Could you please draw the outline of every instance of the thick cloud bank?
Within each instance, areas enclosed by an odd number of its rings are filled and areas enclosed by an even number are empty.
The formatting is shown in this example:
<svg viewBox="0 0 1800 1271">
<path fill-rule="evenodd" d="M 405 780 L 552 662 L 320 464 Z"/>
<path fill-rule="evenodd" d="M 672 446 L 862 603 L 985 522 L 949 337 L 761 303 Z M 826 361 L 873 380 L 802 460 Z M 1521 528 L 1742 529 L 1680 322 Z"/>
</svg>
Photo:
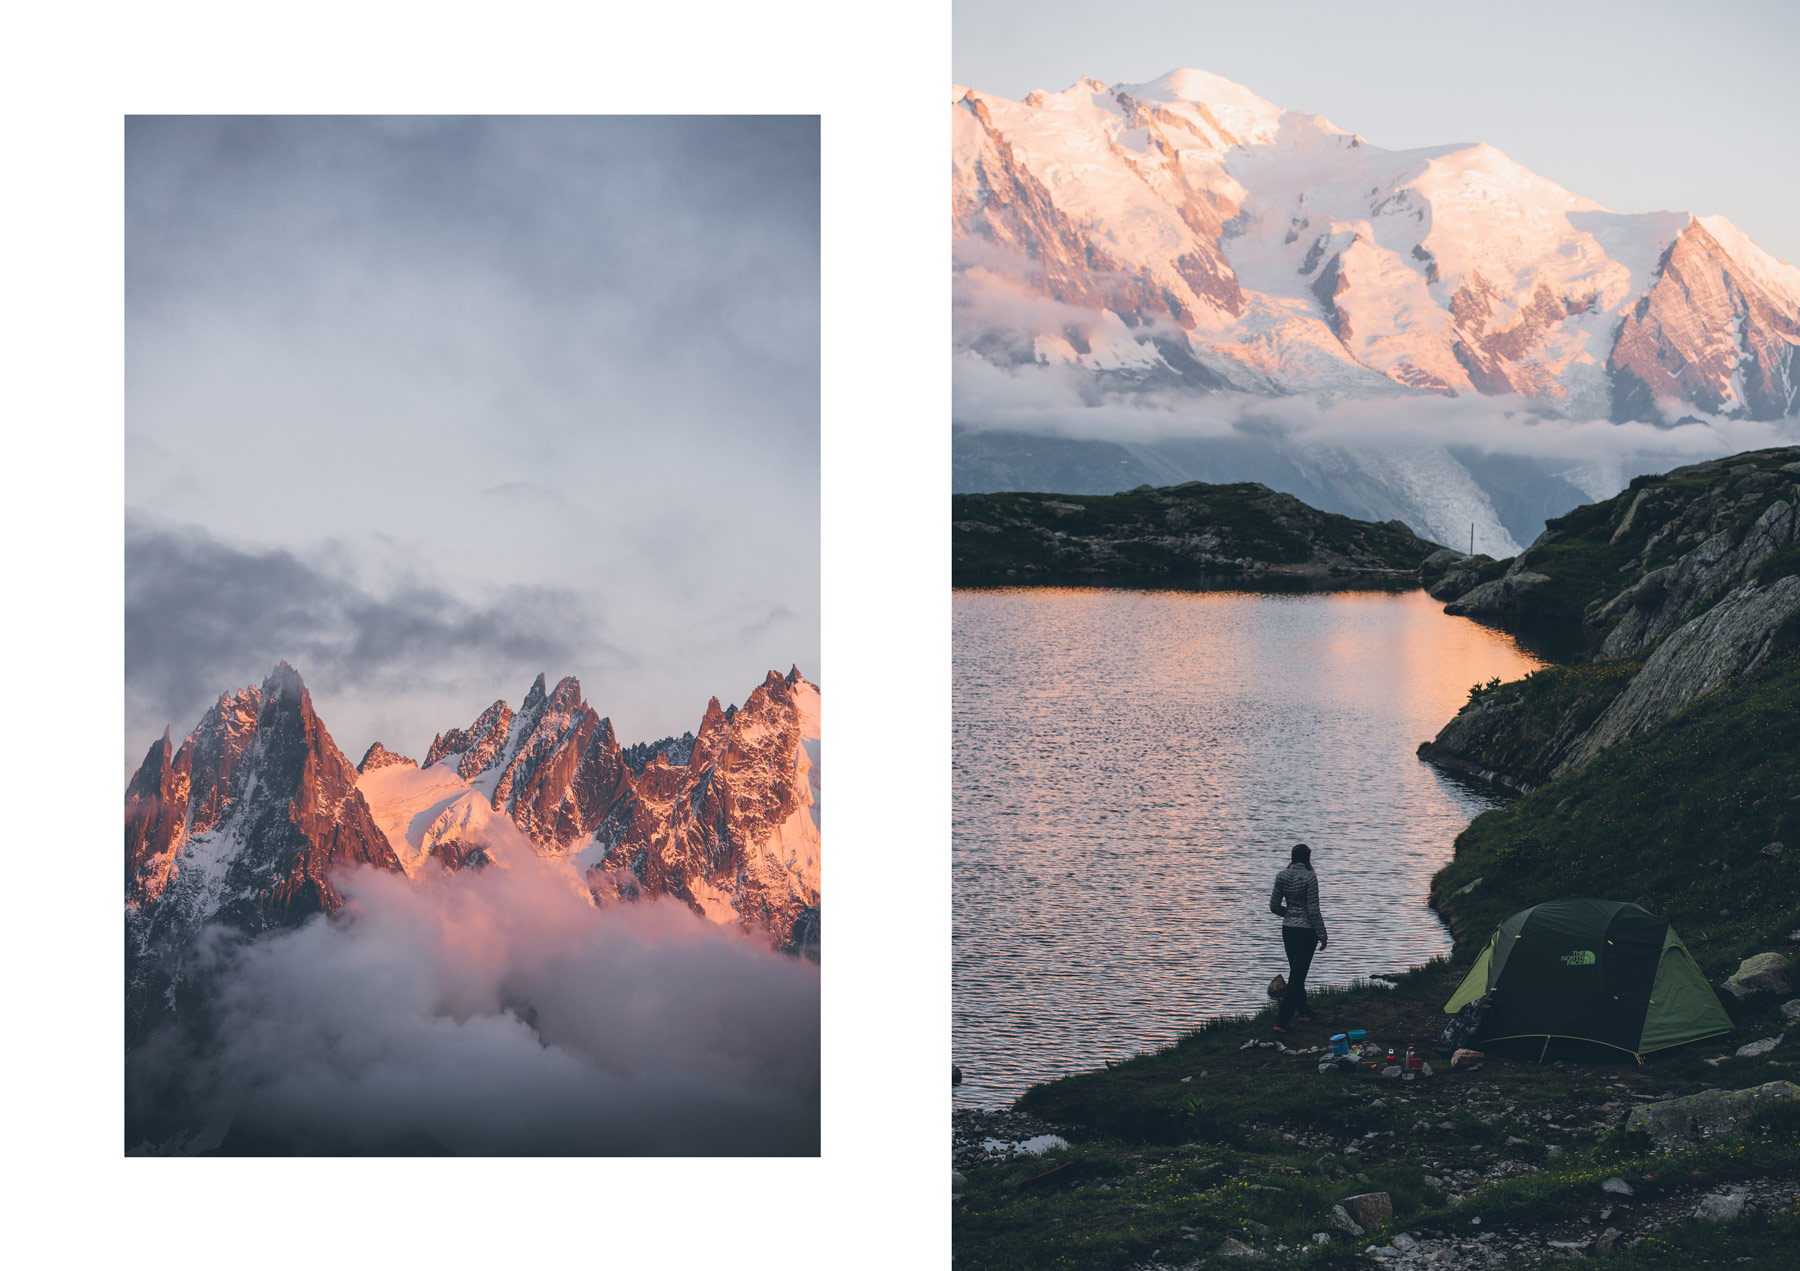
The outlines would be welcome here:
<svg viewBox="0 0 1800 1271">
<path fill-rule="evenodd" d="M 200 956 L 201 976 L 213 985 L 204 1013 L 212 1019 L 207 1043 L 159 1038 L 128 1058 L 129 1118 L 168 1126 L 168 1108 L 144 1107 L 144 1100 L 172 1100 L 205 1146 L 222 1136 L 224 1152 L 705 1155 L 810 1155 L 819 1151 L 819 970 L 659 901 L 595 909 L 570 876 L 532 859 L 505 868 L 415 880 L 361 870 L 343 879 L 348 903 L 340 915 L 244 943 L 218 936 Z"/>
<path fill-rule="evenodd" d="M 1373 520 L 1400 519 L 1425 537 L 1460 546 L 1473 534 L 1477 550 L 1508 557 L 1540 535 L 1546 521 L 1580 504 L 1613 496 L 1635 477 L 1722 455 L 1793 442 L 1800 434 L 1800 419 L 1757 421 L 1698 416 L 1685 407 L 1670 407 L 1656 420 L 1621 423 L 1556 417 L 1519 397 L 1400 395 L 1277 398 L 1232 392 L 1203 393 L 1133 374 L 1029 363 L 1004 367 L 970 353 L 956 360 L 953 488 L 962 492 L 1013 489 L 1097 493 L 1187 481 L 1260 481 L 1326 510 Z"/>
</svg>

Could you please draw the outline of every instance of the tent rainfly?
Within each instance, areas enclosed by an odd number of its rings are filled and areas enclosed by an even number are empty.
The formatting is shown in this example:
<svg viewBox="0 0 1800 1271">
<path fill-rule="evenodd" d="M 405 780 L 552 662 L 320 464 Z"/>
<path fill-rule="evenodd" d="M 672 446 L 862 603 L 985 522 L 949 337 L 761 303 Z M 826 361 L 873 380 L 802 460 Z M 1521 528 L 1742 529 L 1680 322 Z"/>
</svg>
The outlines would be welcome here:
<svg viewBox="0 0 1800 1271">
<path fill-rule="evenodd" d="M 1543 903 L 1516 914 L 1502 922 L 1445 1008 L 1450 1015 L 1485 994 L 1492 994 L 1475 1041 L 1489 1043 L 1518 1039 L 1543 1039 L 1545 1054 L 1552 1039 L 1592 1042 L 1631 1053 L 1635 1057 L 1730 1031 L 1732 1022 L 1688 950 L 1669 923 L 1634 904 L 1594 899 L 1568 899 Z"/>
</svg>

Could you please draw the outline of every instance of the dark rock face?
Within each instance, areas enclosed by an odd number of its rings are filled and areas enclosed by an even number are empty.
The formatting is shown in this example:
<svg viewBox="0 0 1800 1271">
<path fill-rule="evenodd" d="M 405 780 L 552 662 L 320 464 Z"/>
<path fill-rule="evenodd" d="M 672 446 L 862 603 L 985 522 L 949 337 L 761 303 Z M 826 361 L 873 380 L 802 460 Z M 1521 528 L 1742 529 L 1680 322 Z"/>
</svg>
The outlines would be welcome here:
<svg viewBox="0 0 1800 1271">
<path fill-rule="evenodd" d="M 389 751 L 378 741 L 371 744 L 362 759 L 357 765 L 358 774 L 393 766 L 404 766 L 417 767 L 416 762 L 411 758 Z"/>
<path fill-rule="evenodd" d="M 510 706 L 502 700 L 494 702 L 468 729 L 453 729 L 434 738 L 423 765 L 429 767 L 450 755 L 458 756 L 456 769 L 465 780 L 471 779 L 495 762 L 508 739 L 513 718 Z M 536 688 L 541 694 L 542 676 Z"/>
<path fill-rule="evenodd" d="M 1474 571 L 1477 576 L 1505 570 L 1456 594 L 1445 610 L 1454 615 L 1543 617 L 1580 625 L 1586 630 L 1585 667 L 1556 698 L 1563 714 L 1553 719 L 1533 714 L 1534 688 L 1529 680 L 1473 701 L 1418 753 L 1423 757 L 1529 789 L 1582 767 L 1613 743 L 1650 731 L 1734 676 L 1753 673 L 1800 640 L 1800 446 L 1742 454 L 1638 480 L 1618 496 L 1561 517 L 1521 556 Z"/>
<path fill-rule="evenodd" d="M 189 826 L 190 833 L 204 833 L 216 827 L 243 785 L 236 770 L 253 737 L 260 707 L 261 689 L 253 685 L 235 694 L 223 694 L 209 713 L 203 717 L 186 744 L 192 747 L 192 791 L 193 811 Z"/>
<path fill-rule="evenodd" d="M 493 808 L 507 813 L 519 827 L 541 845 L 560 851 L 591 834 L 631 788 L 631 775 L 616 740 L 610 720 L 598 716 L 582 697 L 577 679 L 565 677 L 547 698 L 542 694 L 542 676 L 519 714 L 520 738 L 518 749 L 502 772 L 493 794 Z"/>
<path fill-rule="evenodd" d="M 247 933 L 294 923 L 343 906 L 332 875 L 343 867 L 360 864 L 401 873 L 401 864 L 356 788 L 356 773 L 318 718 L 299 674 L 283 662 L 261 685 L 223 696 L 173 757 L 166 734 L 129 785 L 126 812 L 127 910 L 127 1014 L 129 1035 L 140 1035 L 179 987 L 192 939 L 208 923 Z"/>
<path fill-rule="evenodd" d="M 1666 252 L 1656 282 L 1634 307 L 1622 325 L 1607 363 L 1614 385 L 1614 418 L 1655 419 L 1658 399 L 1692 402 L 1708 412 L 1743 415 L 1755 419 L 1779 419 L 1800 407 L 1800 314 L 1765 288 L 1697 221 L 1691 221 Z"/>
<path fill-rule="evenodd" d="M 670 765 L 685 766 L 692 754 L 695 738 L 691 731 L 678 738 L 671 736 L 651 743 L 636 743 L 621 750 L 625 761 L 634 776 L 642 773 L 646 765 L 655 757 L 661 755 Z"/>
<path fill-rule="evenodd" d="M 127 788 L 125 811 L 125 847 L 126 897 L 128 904 L 139 905 L 161 893 L 173 868 L 175 854 L 186 837 L 185 822 L 189 789 L 191 751 L 185 746 L 177 753 L 172 748 L 168 730 L 152 747 Z"/>
<path fill-rule="evenodd" d="M 259 894 L 267 921 L 286 925 L 314 913 L 339 909 L 343 903 L 328 877 L 335 867 L 357 863 L 403 873 L 399 860 L 356 789 L 356 773 L 316 716 L 300 676 L 284 663 L 266 681 L 251 756 L 258 778 L 256 826 L 262 832 L 250 840 L 279 872 L 272 885 Z"/>
<path fill-rule="evenodd" d="M 167 736 L 153 748 L 128 790 L 126 821 L 128 901 L 159 910 L 165 895 L 193 921 L 232 917 L 250 924 L 294 922 L 312 912 L 337 909 L 343 901 L 328 880 L 333 868 L 352 863 L 399 871 L 399 862 L 356 788 L 356 773 L 319 720 L 298 673 L 283 662 L 260 686 L 222 697 L 172 759 Z M 188 882 L 178 848 L 202 838 L 227 846 L 223 852 L 207 851 L 209 866 L 223 871 L 223 888 Z M 256 896 L 254 910 L 243 909 L 245 894 Z"/>
</svg>

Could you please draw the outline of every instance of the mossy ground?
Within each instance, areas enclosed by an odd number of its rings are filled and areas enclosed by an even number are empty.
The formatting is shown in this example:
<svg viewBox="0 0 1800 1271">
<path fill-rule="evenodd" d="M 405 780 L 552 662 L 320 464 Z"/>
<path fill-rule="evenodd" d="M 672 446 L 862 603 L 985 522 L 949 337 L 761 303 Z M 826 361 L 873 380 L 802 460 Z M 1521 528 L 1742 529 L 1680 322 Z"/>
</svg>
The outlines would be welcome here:
<svg viewBox="0 0 1800 1271">
<path fill-rule="evenodd" d="M 1767 948 L 1770 938 L 1800 925 L 1800 651 L 1789 651 L 1758 672 L 1732 680 L 1655 731 L 1611 746 L 1581 770 L 1473 821 L 1456 842 L 1454 861 L 1433 880 L 1433 904 L 1450 924 L 1459 957 L 1471 957 L 1501 920 L 1526 906 L 1561 896 L 1594 896 L 1633 901 L 1670 920 L 1704 967 L 1729 964 Z M 1605 674 L 1603 665 L 1566 668 L 1545 686 L 1580 692 L 1585 677 Z M 1779 841 L 1786 849 L 1777 857 L 1762 849 Z"/>
<path fill-rule="evenodd" d="M 1659 1195 L 1691 1209 L 1693 1193 L 1715 1182 L 1768 1178 L 1800 1182 L 1800 1111 L 1772 1113 L 1740 1139 L 1668 1157 L 1622 1129 L 1629 1108 L 1649 1097 L 1800 1079 L 1800 1036 L 1762 1057 L 1706 1062 L 1785 1028 L 1774 1001 L 1723 999 L 1737 1026 L 1729 1037 L 1681 1047 L 1638 1064 L 1628 1057 L 1491 1053 L 1475 1072 L 1451 1072 L 1434 1055 L 1435 1077 L 1408 1083 L 1370 1073 L 1318 1075 L 1315 1057 L 1242 1046 L 1272 1039 L 1272 1013 L 1210 1022 L 1154 1054 L 1031 1088 L 1017 1107 L 1064 1128 L 1073 1146 L 1059 1157 L 998 1160 L 966 1169 L 953 1224 L 959 1265 L 997 1268 L 1236 1264 L 1215 1250 L 1229 1236 L 1272 1255 L 1271 1265 L 1347 1265 L 1346 1254 L 1401 1230 L 1421 1235 L 1501 1230 L 1573 1238 L 1598 1234 L 1599 1178 L 1625 1176 L 1646 1204 Z M 1443 1026 L 1442 1006 L 1499 920 L 1537 901 L 1578 894 L 1633 900 L 1670 919 L 1715 985 L 1747 955 L 1773 948 L 1800 955 L 1786 935 L 1800 924 L 1800 653 L 1788 654 L 1696 703 L 1664 728 L 1606 751 L 1584 770 L 1479 818 L 1459 838 L 1454 861 L 1434 880 L 1433 895 L 1457 939 L 1453 959 L 1413 970 L 1392 991 L 1367 987 L 1320 995 L 1316 1021 L 1281 1040 L 1292 1048 L 1322 1044 L 1331 1033 L 1358 1026 L 1383 1044 L 1426 1046 Z M 1789 1266 L 1800 1217 L 1793 1209 L 1720 1226 L 1673 1222 L 1607 1260 L 1618 1267 Z M 1394 1227 L 1363 1240 L 1310 1244 L 1336 1201 L 1362 1191 L 1388 1191 L 1396 1208 Z M 1541 690 L 1579 691 L 1578 676 L 1546 676 Z M 1073 1163 L 1050 1178 L 1037 1177 L 1064 1158 Z M 1788 850 L 1772 857 L 1760 849 L 1780 840 Z"/>
<path fill-rule="evenodd" d="M 1601 1179 L 1627 1177 L 1645 1205 L 1661 1192 L 1760 1177 L 1800 1178 L 1800 1114 L 1773 1112 L 1737 1141 L 1665 1157 L 1621 1127 L 1631 1107 L 1659 1095 L 1800 1079 L 1800 1051 L 1708 1065 L 1721 1048 L 1704 1043 L 1647 1062 L 1489 1054 L 1477 1070 L 1453 1072 L 1434 1056 L 1435 1076 L 1409 1083 L 1368 1071 L 1319 1075 L 1316 1055 L 1290 1055 L 1244 1043 L 1272 1040 L 1272 1010 L 1257 1016 L 1211 1021 L 1158 1052 L 1032 1088 L 1017 1106 L 1062 1128 L 1072 1147 L 1051 1157 L 1018 1157 L 967 1168 L 954 1205 L 955 1258 L 960 1266 L 1007 1268 L 1119 1268 L 1140 1265 L 1235 1265 L 1215 1250 L 1230 1236 L 1270 1255 L 1270 1266 L 1314 1266 L 1407 1230 L 1417 1236 L 1520 1230 L 1573 1237 L 1600 1233 Z M 1440 1009 L 1464 968 L 1436 962 L 1402 977 L 1396 989 L 1360 988 L 1319 995 L 1317 1019 L 1283 1041 L 1307 1048 L 1348 1027 L 1362 1027 L 1383 1044 L 1426 1044 L 1446 1020 Z M 1684 1249 L 1758 1260 L 1796 1232 L 1795 1214 L 1772 1221 L 1764 1214 L 1728 1227 L 1707 1227 L 1703 1242 L 1674 1227 L 1615 1259 L 1619 1266 L 1673 1266 Z M 1310 1242 L 1345 1196 L 1385 1190 L 1394 1203 L 1394 1224 L 1356 1240 L 1340 1235 L 1325 1247 Z M 1775 1005 L 1765 1002 L 1732 1009 L 1741 1017 L 1731 1044 L 1780 1028 Z"/>
<path fill-rule="evenodd" d="M 952 495 L 952 565 L 955 585 L 1025 582 L 1176 583 L 1239 569 L 1228 561 L 1198 563 L 1191 540 L 1208 533 L 1217 541 L 1209 556 L 1252 559 L 1276 567 L 1304 567 L 1323 551 L 1372 568 L 1413 571 L 1435 547 L 1396 522 L 1376 523 L 1318 511 L 1256 483 L 1190 484 L 1105 495 L 1022 493 Z"/>
</svg>

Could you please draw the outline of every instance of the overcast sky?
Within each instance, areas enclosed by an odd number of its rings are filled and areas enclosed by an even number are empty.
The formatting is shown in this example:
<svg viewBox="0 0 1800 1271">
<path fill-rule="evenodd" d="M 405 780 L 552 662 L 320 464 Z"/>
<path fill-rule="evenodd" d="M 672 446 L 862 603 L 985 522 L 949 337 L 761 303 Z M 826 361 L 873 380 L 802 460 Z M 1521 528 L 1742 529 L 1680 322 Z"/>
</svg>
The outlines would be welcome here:
<svg viewBox="0 0 1800 1271">
<path fill-rule="evenodd" d="M 1791 158 L 1800 132 L 1800 96 L 1793 84 L 1800 57 L 1800 7 L 1789 0 L 1733 0 L 1702 6 L 1683 0 L 1521 0 L 1502 6 L 1423 0 L 1291 0 L 1262 6 L 1237 0 L 1124 0 L 1098 7 L 1089 0 L 956 0 L 952 74 L 955 82 L 1016 99 L 1035 88 L 1062 90 L 1086 74 L 1107 83 L 1142 83 L 1178 67 L 1195 67 L 1232 79 L 1282 107 L 1313 112 L 1390 150 L 1484 140 L 1539 174 L 1619 212 L 1673 210 L 1724 214 L 1777 257 L 1800 264 L 1800 172 Z"/>
<path fill-rule="evenodd" d="M 710 695 L 740 703 L 771 668 L 819 677 L 819 134 L 816 116 L 415 120 L 135 118 L 126 123 L 126 749 L 132 767 L 167 724 L 179 739 L 218 693 L 259 680 L 283 657 L 299 668 L 329 729 L 353 762 L 372 739 L 419 758 L 435 731 L 468 724 L 495 697 L 518 704 L 535 673 L 572 674 L 626 743 L 694 728 Z"/>
</svg>

